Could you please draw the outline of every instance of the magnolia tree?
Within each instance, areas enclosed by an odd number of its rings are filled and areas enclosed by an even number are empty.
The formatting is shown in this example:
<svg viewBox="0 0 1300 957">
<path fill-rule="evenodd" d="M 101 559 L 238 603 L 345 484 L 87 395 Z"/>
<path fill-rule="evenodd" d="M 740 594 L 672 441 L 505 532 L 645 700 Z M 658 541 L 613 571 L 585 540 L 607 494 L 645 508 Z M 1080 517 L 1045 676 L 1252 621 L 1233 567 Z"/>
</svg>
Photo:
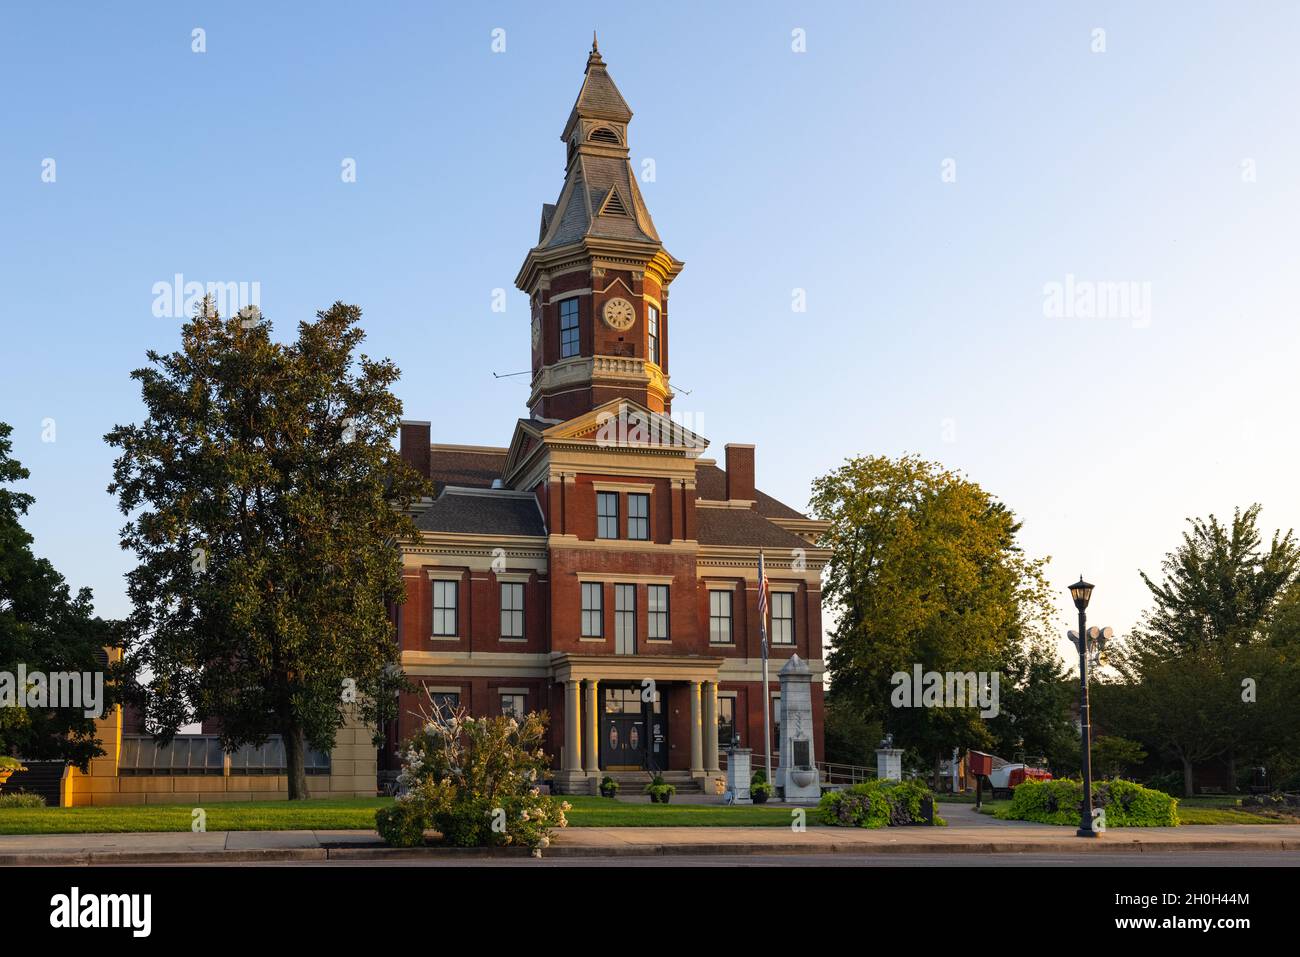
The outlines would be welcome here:
<svg viewBox="0 0 1300 957">
<path fill-rule="evenodd" d="M 446 843 L 457 846 L 522 846 L 540 857 L 554 829 L 567 827 L 565 813 L 571 806 L 541 793 L 539 784 L 550 762 L 542 747 L 547 719 L 545 713 L 531 713 L 520 719 L 508 716 L 476 719 L 460 708 L 439 707 L 431 698 L 421 713 L 422 728 L 403 745 L 399 795 L 394 805 L 377 811 L 377 828 L 384 841 L 395 846 L 419 846 L 429 828 L 441 833 Z"/>
</svg>

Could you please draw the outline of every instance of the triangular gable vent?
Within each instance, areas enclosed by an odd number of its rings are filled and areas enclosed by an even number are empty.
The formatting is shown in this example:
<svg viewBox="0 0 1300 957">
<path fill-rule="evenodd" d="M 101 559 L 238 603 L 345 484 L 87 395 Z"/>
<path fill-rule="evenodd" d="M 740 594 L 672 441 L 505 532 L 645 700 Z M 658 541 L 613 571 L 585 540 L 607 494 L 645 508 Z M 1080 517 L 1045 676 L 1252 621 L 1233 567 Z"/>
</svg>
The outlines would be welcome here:
<svg viewBox="0 0 1300 957">
<path fill-rule="evenodd" d="M 602 206 L 600 213 L 602 215 L 617 215 L 628 216 L 629 212 L 619 192 L 614 188 L 610 192 Z"/>
</svg>

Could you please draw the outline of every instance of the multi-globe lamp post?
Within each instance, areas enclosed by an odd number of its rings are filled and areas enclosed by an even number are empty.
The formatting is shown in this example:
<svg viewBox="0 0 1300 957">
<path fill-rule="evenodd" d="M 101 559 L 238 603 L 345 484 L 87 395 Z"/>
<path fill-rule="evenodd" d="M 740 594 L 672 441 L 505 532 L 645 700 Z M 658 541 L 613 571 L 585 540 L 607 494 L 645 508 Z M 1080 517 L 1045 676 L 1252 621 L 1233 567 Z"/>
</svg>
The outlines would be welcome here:
<svg viewBox="0 0 1300 957">
<path fill-rule="evenodd" d="M 1100 834 L 1093 826 L 1091 755 L 1091 726 L 1088 682 L 1090 658 L 1095 654 L 1098 665 L 1107 642 L 1113 633 L 1111 628 L 1093 628 L 1089 630 L 1086 625 L 1086 612 L 1094 586 L 1084 580 L 1081 574 L 1079 581 L 1068 587 L 1079 615 L 1079 632 L 1069 631 L 1069 637 L 1079 651 L 1080 691 L 1081 756 L 1082 787 L 1083 793 L 1080 824 L 1076 833 L 1078 837 L 1094 838 Z"/>
</svg>

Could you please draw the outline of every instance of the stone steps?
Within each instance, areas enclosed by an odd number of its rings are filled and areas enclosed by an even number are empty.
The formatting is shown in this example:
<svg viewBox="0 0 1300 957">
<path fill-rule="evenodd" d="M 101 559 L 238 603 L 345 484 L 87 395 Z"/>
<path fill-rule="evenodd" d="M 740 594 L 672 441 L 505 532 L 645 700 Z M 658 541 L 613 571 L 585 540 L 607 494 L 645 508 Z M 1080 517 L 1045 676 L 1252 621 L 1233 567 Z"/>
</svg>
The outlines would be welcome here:
<svg viewBox="0 0 1300 957">
<path fill-rule="evenodd" d="M 621 795 L 632 795 L 641 793 L 645 786 L 651 782 L 653 775 L 647 771 L 610 771 L 601 774 L 601 779 L 607 775 L 619 783 Z M 702 789 L 698 781 L 692 778 L 688 771 L 667 771 L 661 773 L 665 783 L 673 785 L 679 793 L 702 793 Z"/>
</svg>

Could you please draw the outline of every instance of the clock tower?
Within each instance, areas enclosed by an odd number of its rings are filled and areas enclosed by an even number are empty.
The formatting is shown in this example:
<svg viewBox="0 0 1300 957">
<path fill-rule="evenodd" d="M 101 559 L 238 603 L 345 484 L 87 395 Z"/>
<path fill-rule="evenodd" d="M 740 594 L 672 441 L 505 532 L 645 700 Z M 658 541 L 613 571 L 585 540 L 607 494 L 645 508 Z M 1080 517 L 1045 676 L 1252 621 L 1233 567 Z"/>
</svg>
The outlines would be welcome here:
<svg viewBox="0 0 1300 957">
<path fill-rule="evenodd" d="M 533 383 L 527 405 L 534 418 L 569 420 L 615 398 L 626 397 L 656 412 L 671 412 L 668 353 L 669 328 L 668 287 L 684 265 L 665 250 L 646 207 L 629 160 L 628 127 L 632 114 L 609 74 L 594 39 L 582 85 L 561 136 L 566 152 L 565 182 L 556 203 L 543 205 L 538 242 L 528 253 L 516 279 L 516 286 L 530 297 Z"/>
</svg>

